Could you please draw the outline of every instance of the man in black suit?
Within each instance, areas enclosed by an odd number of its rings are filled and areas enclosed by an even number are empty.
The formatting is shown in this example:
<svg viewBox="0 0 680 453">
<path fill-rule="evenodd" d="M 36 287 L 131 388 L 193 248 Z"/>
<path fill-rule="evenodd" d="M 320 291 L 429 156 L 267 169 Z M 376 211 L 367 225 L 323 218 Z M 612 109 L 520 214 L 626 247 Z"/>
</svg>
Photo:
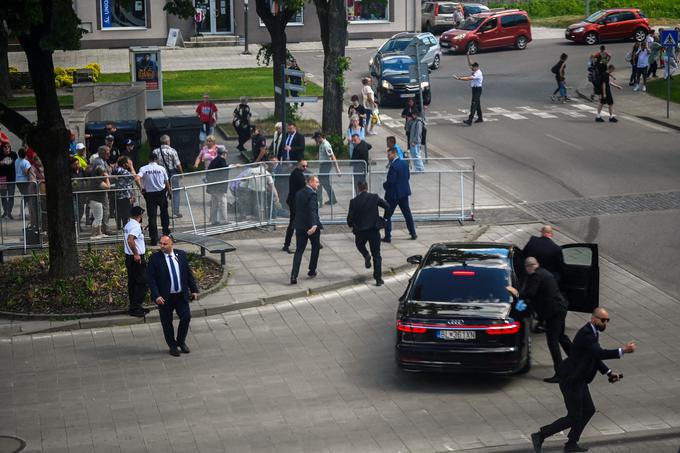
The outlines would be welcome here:
<svg viewBox="0 0 680 453">
<path fill-rule="evenodd" d="M 568 413 L 563 417 L 548 425 L 541 427 L 539 431 L 531 434 L 532 443 L 536 453 L 540 453 L 545 439 L 563 430 L 570 429 L 567 442 L 564 448 L 564 452 L 582 452 L 588 449 L 577 444 L 582 432 L 595 411 L 594 405 L 587 385 L 593 380 L 597 371 L 608 375 L 610 384 L 620 380 L 624 376 L 619 372 L 610 369 L 601 360 L 621 358 L 624 353 L 633 353 L 636 349 L 635 343 L 631 341 L 624 346 L 617 349 L 606 350 L 601 348 L 598 341 L 599 333 L 604 331 L 610 319 L 607 311 L 603 308 L 596 308 L 592 314 L 590 322 L 581 328 L 575 336 L 570 355 L 562 363 L 559 368 L 560 387 Z"/>
<path fill-rule="evenodd" d="M 359 182 L 357 186 L 358 195 L 350 201 L 347 222 L 348 226 L 351 227 L 355 236 L 355 245 L 364 258 L 366 269 L 371 268 L 371 255 L 373 258 L 373 275 L 376 281 L 376 286 L 380 286 L 385 283 L 382 279 L 380 247 L 380 236 L 379 229 L 384 226 L 384 220 L 379 216 L 378 207 L 382 207 L 385 212 L 390 209 L 390 205 L 376 194 L 368 193 L 368 183 L 364 180 Z M 367 241 L 369 243 L 370 255 L 366 248 Z"/>
<path fill-rule="evenodd" d="M 282 250 L 290 253 L 294 253 L 289 249 L 294 230 L 294 224 L 296 212 L 295 205 L 295 199 L 297 192 L 305 187 L 307 183 L 304 173 L 308 165 L 306 160 L 300 160 L 296 168 L 291 173 L 289 177 L 289 187 L 288 194 L 286 198 L 286 202 L 289 208 L 289 224 L 288 224 L 283 245 Z"/>
<path fill-rule="evenodd" d="M 292 285 L 297 284 L 297 278 L 303 254 L 308 241 L 311 242 L 312 247 L 308 273 L 308 277 L 313 278 L 317 276 L 316 272 L 320 248 L 320 234 L 323 227 L 320 221 L 318 210 L 318 204 L 317 191 L 320 183 L 317 176 L 310 176 L 305 187 L 297 192 L 295 199 L 295 212 L 294 227 L 296 235 L 296 247 L 290 281 Z"/>
<path fill-rule="evenodd" d="M 363 161 L 363 164 L 358 162 L 353 164 L 353 184 L 356 186 L 361 181 L 366 181 L 366 173 L 369 167 L 369 151 L 373 147 L 364 140 L 357 134 L 353 134 L 351 138 L 353 146 L 353 150 L 351 158 L 354 161 Z"/>
<path fill-rule="evenodd" d="M 528 299 L 529 305 L 541 320 L 545 321 L 546 329 L 546 338 L 556 374 L 543 380 L 549 383 L 558 383 L 557 370 L 562 360 L 560 349 L 560 344 L 568 356 L 570 352 L 571 342 L 564 332 L 565 328 L 565 321 L 568 309 L 568 304 L 560 291 L 555 278 L 551 273 L 539 266 L 539 262 L 533 257 L 527 257 L 524 262 L 527 277 L 520 291 L 512 287 L 507 288 L 515 297 L 522 299 Z"/>
<path fill-rule="evenodd" d="M 305 140 L 303 135 L 297 132 L 296 124 L 292 123 L 287 126 L 287 135 L 281 143 L 277 158 L 281 161 L 298 161 L 304 159 Z"/>
<path fill-rule="evenodd" d="M 543 269 L 547 270 L 553 274 L 559 285 L 564 273 L 564 260 L 562 248 L 553 241 L 553 228 L 549 225 L 544 225 L 541 229 L 541 236 L 532 236 L 525 246 L 523 252 L 525 257 L 533 257 L 537 259 Z"/>
<path fill-rule="evenodd" d="M 188 332 L 191 315 L 188 301 L 197 299 L 199 291 L 184 251 L 173 249 L 173 239 L 166 235 L 160 238 L 160 250 L 152 255 L 149 260 L 146 271 L 146 279 L 151 292 L 151 297 L 158 306 L 165 339 L 169 347 L 169 353 L 174 356 L 180 356 L 178 348 L 184 353 L 191 352 L 186 343 L 186 337 Z M 174 334 L 173 321 L 173 311 L 176 311 L 179 318 L 179 324 L 176 339 Z"/>
</svg>

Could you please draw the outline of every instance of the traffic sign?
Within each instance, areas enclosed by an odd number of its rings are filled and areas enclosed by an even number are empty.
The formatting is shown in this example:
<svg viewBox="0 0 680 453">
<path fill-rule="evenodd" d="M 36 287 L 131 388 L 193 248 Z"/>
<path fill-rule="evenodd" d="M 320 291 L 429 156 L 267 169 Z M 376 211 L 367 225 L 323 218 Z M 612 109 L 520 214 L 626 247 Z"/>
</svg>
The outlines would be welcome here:
<svg viewBox="0 0 680 453">
<path fill-rule="evenodd" d="M 315 96 L 300 96 L 298 97 L 286 97 L 286 103 L 290 104 L 305 103 L 317 103 L 319 99 Z"/>
<path fill-rule="evenodd" d="M 676 47 L 679 41 L 678 30 L 674 30 L 668 29 L 670 30 L 661 30 L 661 44 L 665 47 Z"/>
<path fill-rule="evenodd" d="M 274 89 L 275 93 L 280 95 L 281 93 L 282 95 L 282 91 L 280 87 L 279 86 L 275 86 Z"/>
</svg>

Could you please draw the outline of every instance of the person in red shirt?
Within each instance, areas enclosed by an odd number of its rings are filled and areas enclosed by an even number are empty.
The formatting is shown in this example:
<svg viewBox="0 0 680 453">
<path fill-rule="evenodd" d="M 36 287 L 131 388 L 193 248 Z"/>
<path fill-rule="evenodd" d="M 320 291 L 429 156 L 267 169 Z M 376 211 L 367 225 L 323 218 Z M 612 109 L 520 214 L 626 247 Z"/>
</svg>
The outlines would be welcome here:
<svg viewBox="0 0 680 453">
<path fill-rule="evenodd" d="M 205 142 L 207 137 L 214 134 L 214 128 L 217 121 L 217 112 L 218 110 L 216 104 L 210 101 L 208 93 L 203 94 L 203 101 L 199 103 L 196 109 L 196 113 L 202 124 L 201 131 L 199 135 L 201 143 Z"/>
</svg>

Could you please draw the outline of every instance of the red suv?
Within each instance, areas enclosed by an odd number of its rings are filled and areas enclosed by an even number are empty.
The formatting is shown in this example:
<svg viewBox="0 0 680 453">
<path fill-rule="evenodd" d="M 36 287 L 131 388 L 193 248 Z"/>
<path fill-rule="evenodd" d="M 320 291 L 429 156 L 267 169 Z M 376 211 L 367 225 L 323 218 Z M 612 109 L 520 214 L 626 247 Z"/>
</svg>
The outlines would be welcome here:
<svg viewBox="0 0 680 453">
<path fill-rule="evenodd" d="M 513 46 L 518 49 L 523 50 L 532 39 L 530 20 L 524 10 L 507 10 L 483 12 L 469 17 L 462 22 L 455 28 L 443 33 L 440 37 L 440 45 L 443 51 L 447 50 L 454 51 L 463 51 L 474 54 L 483 49 Z"/>
<path fill-rule="evenodd" d="M 583 42 L 589 45 L 593 45 L 600 41 L 611 40 L 619 40 L 632 38 L 639 42 L 643 41 L 650 30 L 648 20 L 641 10 L 633 8 L 620 8 L 618 9 L 601 10 L 594 13 L 579 23 L 570 25 L 565 32 L 565 38 L 577 42 Z"/>
</svg>

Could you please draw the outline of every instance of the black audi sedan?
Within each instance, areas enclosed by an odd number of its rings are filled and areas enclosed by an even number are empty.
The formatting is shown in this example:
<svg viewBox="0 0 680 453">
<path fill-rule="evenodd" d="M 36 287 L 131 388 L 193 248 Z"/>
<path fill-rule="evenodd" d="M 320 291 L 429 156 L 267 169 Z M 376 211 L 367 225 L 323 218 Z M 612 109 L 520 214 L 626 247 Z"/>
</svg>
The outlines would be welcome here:
<svg viewBox="0 0 680 453">
<path fill-rule="evenodd" d="M 515 301 L 505 287 L 518 285 L 513 266 L 515 248 L 509 244 L 483 243 L 440 243 L 432 245 L 424 257 L 417 255 L 407 259 L 410 263 L 419 265 L 399 302 L 396 324 L 396 358 L 399 365 L 407 370 L 459 371 L 502 373 L 508 374 L 528 371 L 531 365 L 530 348 L 530 334 L 528 310 L 517 311 Z"/>
</svg>

